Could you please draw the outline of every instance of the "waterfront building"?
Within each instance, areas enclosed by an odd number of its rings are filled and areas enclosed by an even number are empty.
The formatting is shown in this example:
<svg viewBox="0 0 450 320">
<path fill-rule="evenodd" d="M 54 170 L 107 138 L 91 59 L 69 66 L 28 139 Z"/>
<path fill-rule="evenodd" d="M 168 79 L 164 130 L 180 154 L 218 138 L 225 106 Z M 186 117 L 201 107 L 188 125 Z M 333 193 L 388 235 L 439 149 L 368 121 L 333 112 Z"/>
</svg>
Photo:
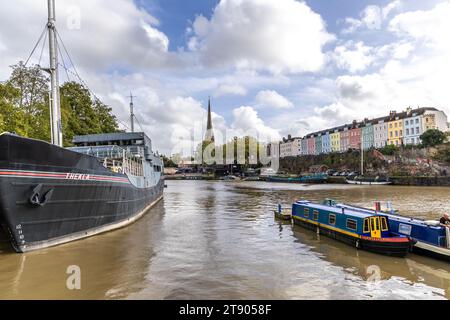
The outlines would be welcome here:
<svg viewBox="0 0 450 320">
<path fill-rule="evenodd" d="M 321 133 L 317 133 L 319 134 L 315 135 L 315 150 L 314 154 L 317 155 L 322 154 L 322 135 Z"/>
<path fill-rule="evenodd" d="M 398 115 L 396 111 L 391 111 L 388 124 L 388 144 L 391 145 L 399 146 L 403 145 L 403 119 L 405 115 L 403 114 L 399 114 Z"/>
<path fill-rule="evenodd" d="M 424 132 L 423 128 L 422 119 L 423 111 L 419 110 L 413 110 L 412 108 L 408 108 L 406 117 L 404 120 L 404 142 L 403 140 L 404 145 L 417 145 L 421 143 L 420 137 Z"/>
<path fill-rule="evenodd" d="M 388 143 L 388 117 L 384 117 L 373 120 L 374 142 L 375 149 L 376 148 L 384 148 Z"/>
<path fill-rule="evenodd" d="M 423 133 L 427 131 L 432 129 L 436 129 L 442 131 L 442 132 L 446 132 L 450 130 L 449 125 L 446 114 L 442 111 L 440 111 L 434 108 L 423 108 L 423 114 L 422 123 Z M 421 109 L 417 109 L 420 111 L 421 113 Z"/>
<path fill-rule="evenodd" d="M 308 155 L 308 142 L 306 138 L 303 138 L 301 141 L 302 150 L 301 153 L 303 155 Z"/>
<path fill-rule="evenodd" d="M 331 148 L 331 152 L 340 152 L 340 131 L 337 127 L 330 135 Z"/>
<path fill-rule="evenodd" d="M 295 157 L 301 155 L 301 138 L 297 137 L 293 138 L 289 135 L 288 138 L 283 140 L 280 144 L 280 156 L 281 158 L 288 157 Z"/>
<path fill-rule="evenodd" d="M 365 119 L 364 124 L 362 128 L 362 141 L 364 150 L 368 150 L 374 147 L 374 127 L 372 122 L 371 122 L 367 119 Z"/>
<path fill-rule="evenodd" d="M 362 131 L 360 127 L 362 125 L 354 121 L 349 131 L 349 149 L 356 149 L 360 150 L 361 148 L 361 141 Z"/>
<path fill-rule="evenodd" d="M 327 154 L 331 153 L 332 152 L 331 143 L 331 138 L 330 133 L 329 131 L 325 131 L 322 136 L 322 153 Z"/>
<path fill-rule="evenodd" d="M 316 142 L 314 135 L 311 135 L 307 136 L 307 154 L 309 155 L 313 155 L 315 154 L 315 150 L 316 146 L 315 145 L 315 140 Z"/>
<path fill-rule="evenodd" d="M 345 126 L 341 132 L 340 135 L 340 152 L 346 152 L 349 150 L 350 146 L 350 136 L 349 127 L 347 126 Z"/>
<path fill-rule="evenodd" d="M 334 128 L 315 133 L 309 134 L 303 138 L 296 138 L 295 146 L 286 145 L 283 153 L 280 149 L 280 155 L 293 156 L 307 155 L 326 154 L 333 152 L 346 152 L 350 149 L 361 149 L 361 142 L 365 151 L 374 148 L 383 148 L 388 145 L 393 145 L 398 146 L 410 144 L 416 145 L 421 143 L 420 136 L 427 131 L 431 129 L 437 129 L 444 132 L 450 131 L 450 125 L 447 121 L 447 114 L 434 108 L 419 108 L 415 109 L 409 108 L 404 112 L 398 113 L 395 111 L 391 111 L 389 116 L 377 118 L 372 120 L 366 119 L 360 123 L 355 120 L 352 124 Z"/>
</svg>

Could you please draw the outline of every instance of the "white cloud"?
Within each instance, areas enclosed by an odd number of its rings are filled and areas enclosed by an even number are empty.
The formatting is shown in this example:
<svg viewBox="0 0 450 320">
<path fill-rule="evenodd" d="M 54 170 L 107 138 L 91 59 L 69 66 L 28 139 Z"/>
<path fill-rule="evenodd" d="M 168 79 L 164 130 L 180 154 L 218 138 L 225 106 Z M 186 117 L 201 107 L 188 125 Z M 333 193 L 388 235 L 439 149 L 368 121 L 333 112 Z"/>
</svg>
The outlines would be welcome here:
<svg viewBox="0 0 450 320">
<path fill-rule="evenodd" d="M 398 10 L 402 7 L 402 3 L 400 0 L 396 0 L 391 2 L 382 9 L 382 15 L 384 19 L 388 18 L 390 14 L 394 11 Z"/>
<path fill-rule="evenodd" d="M 438 4 L 431 10 L 425 11 L 421 10 L 410 12 L 400 14 L 393 18 L 389 24 L 389 30 L 395 33 L 399 36 L 408 36 L 416 40 L 422 40 L 426 41 L 436 49 L 437 48 L 449 49 L 450 45 L 448 39 L 448 32 L 450 29 L 450 2 L 444 2 L 439 4 Z"/>
<path fill-rule="evenodd" d="M 67 48 L 78 67 L 88 68 L 95 71 L 107 70 L 112 67 L 122 69 L 138 69 L 146 67 L 171 67 L 178 64 L 176 56 L 168 52 L 169 40 L 167 36 L 157 29 L 159 21 L 145 11 L 140 9 L 130 0 L 68 0 L 56 2 L 58 30 Z M 8 50 L 2 51 L 2 64 L 9 65 L 16 63 L 21 59 L 25 61 L 37 40 L 47 21 L 47 13 L 46 2 L 41 1 L 19 0 L 12 2 L 0 0 L 0 37 Z M 44 50 L 43 65 L 47 63 L 48 59 L 47 50 Z M 32 62 L 37 62 L 39 55 L 38 51 L 34 56 Z"/>
<path fill-rule="evenodd" d="M 387 20 L 391 13 L 401 8 L 402 4 L 400 0 L 396 0 L 391 2 L 384 7 L 376 5 L 370 5 L 365 8 L 360 14 L 360 19 L 349 17 L 345 18 L 345 23 L 348 24 L 346 28 L 342 30 L 342 33 L 347 34 L 353 33 L 357 30 L 362 28 L 366 28 L 370 30 L 380 30 L 385 20 Z"/>
<path fill-rule="evenodd" d="M 219 67 L 226 67 L 230 66 L 247 69 L 268 70 L 274 73 L 287 72 L 293 73 L 318 71 L 324 66 L 325 56 L 322 51 L 323 45 L 334 38 L 326 30 L 325 25 L 320 15 L 316 14 L 304 3 L 293 0 L 281 0 L 277 1 L 265 0 L 222 0 L 215 9 L 212 18 L 208 20 L 202 16 L 198 16 L 194 22 L 193 27 L 195 34 L 189 41 L 189 48 L 200 53 L 202 61 L 208 66 Z"/>
<path fill-rule="evenodd" d="M 362 19 L 362 21 L 367 28 L 370 29 L 380 29 L 383 17 L 382 14 L 382 10 L 379 6 L 373 5 L 369 5 L 371 6 L 367 6 L 363 12 Z"/>
<path fill-rule="evenodd" d="M 214 97 L 219 97 L 228 95 L 232 95 L 243 96 L 247 94 L 247 90 L 242 86 L 237 84 L 220 84 L 214 92 Z"/>
<path fill-rule="evenodd" d="M 364 70 L 372 64 L 375 61 L 374 50 L 372 47 L 364 45 L 362 41 L 355 43 L 350 41 L 343 45 L 337 46 L 334 51 L 333 56 L 335 60 L 338 67 L 349 71 L 353 73 Z"/>
<path fill-rule="evenodd" d="M 277 92 L 273 90 L 265 90 L 258 92 L 255 99 L 257 104 L 262 107 L 270 107 L 280 109 L 287 109 L 292 108 L 294 107 L 293 103 L 283 96 Z"/>
<path fill-rule="evenodd" d="M 231 128 L 237 132 L 241 136 L 249 135 L 253 135 L 257 134 L 259 139 L 263 141 L 272 141 L 280 139 L 280 135 L 278 131 L 266 125 L 262 119 L 259 116 L 256 110 L 249 106 L 242 106 L 233 110 L 234 123 L 233 121 Z"/>
</svg>

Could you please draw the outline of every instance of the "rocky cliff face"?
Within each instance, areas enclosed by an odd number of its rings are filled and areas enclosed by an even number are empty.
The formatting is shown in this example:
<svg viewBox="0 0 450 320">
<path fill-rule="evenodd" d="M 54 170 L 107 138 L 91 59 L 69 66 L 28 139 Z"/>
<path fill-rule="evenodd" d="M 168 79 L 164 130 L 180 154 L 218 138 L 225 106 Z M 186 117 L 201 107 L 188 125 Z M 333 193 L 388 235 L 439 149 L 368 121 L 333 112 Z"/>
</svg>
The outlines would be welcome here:
<svg viewBox="0 0 450 320">
<path fill-rule="evenodd" d="M 385 156 L 378 152 L 371 151 L 365 152 L 365 173 L 370 175 L 409 176 L 450 176 L 450 145 L 446 144 L 436 148 L 420 149 L 401 149 L 391 156 Z M 291 174 L 303 174 L 309 172 L 311 167 L 317 165 L 325 165 L 332 169 L 340 171 L 359 171 L 361 158 L 359 151 L 351 151 L 341 154 L 334 154 L 311 156 L 292 157 L 288 158 L 280 159 L 280 171 Z"/>
</svg>

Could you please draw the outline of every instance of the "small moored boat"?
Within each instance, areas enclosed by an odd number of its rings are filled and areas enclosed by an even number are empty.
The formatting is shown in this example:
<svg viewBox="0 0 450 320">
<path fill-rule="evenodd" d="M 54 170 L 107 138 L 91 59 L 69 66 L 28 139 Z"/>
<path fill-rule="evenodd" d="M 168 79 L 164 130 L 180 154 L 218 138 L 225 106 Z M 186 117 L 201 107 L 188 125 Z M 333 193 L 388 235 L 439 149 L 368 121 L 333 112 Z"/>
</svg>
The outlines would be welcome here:
<svg viewBox="0 0 450 320">
<path fill-rule="evenodd" d="M 415 218 L 407 217 L 392 213 L 385 212 L 381 212 L 381 207 L 379 203 L 376 204 L 377 210 L 362 208 L 345 204 L 339 204 L 335 203 L 335 208 L 343 208 L 346 210 L 352 210 L 372 214 L 379 212 L 389 218 L 388 220 L 390 230 L 395 234 L 409 236 L 414 242 L 413 252 L 420 254 L 429 256 L 443 260 L 450 261 L 450 226 L 444 226 L 438 221 L 428 221 Z"/>
<path fill-rule="evenodd" d="M 371 177 L 358 176 L 353 179 L 346 179 L 347 184 L 362 185 L 389 185 L 393 183 L 387 178 L 379 177 L 378 176 L 373 178 Z"/>
<path fill-rule="evenodd" d="M 281 205 L 279 205 L 277 210 L 274 210 L 274 212 L 275 218 L 281 220 L 286 221 L 290 221 L 292 218 L 292 210 L 289 208 L 282 208 Z"/>
<path fill-rule="evenodd" d="M 389 217 L 383 214 L 363 212 L 349 208 L 338 208 L 333 200 L 326 200 L 323 205 L 304 200 L 293 203 L 292 212 L 294 223 L 329 237 L 367 251 L 392 256 L 403 257 L 407 255 L 413 243 L 406 235 L 395 234 L 390 231 Z"/>
</svg>

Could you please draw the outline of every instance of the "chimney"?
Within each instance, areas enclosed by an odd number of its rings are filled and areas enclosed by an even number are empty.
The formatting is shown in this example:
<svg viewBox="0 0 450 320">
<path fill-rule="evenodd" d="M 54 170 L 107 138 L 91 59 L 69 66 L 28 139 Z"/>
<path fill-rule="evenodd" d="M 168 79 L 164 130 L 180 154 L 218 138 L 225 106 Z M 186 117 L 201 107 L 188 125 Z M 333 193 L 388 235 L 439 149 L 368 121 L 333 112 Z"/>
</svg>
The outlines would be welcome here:
<svg viewBox="0 0 450 320">
<path fill-rule="evenodd" d="M 391 119 L 395 118 L 397 112 L 395 111 L 390 111 L 390 119 L 393 120 Z"/>
</svg>

